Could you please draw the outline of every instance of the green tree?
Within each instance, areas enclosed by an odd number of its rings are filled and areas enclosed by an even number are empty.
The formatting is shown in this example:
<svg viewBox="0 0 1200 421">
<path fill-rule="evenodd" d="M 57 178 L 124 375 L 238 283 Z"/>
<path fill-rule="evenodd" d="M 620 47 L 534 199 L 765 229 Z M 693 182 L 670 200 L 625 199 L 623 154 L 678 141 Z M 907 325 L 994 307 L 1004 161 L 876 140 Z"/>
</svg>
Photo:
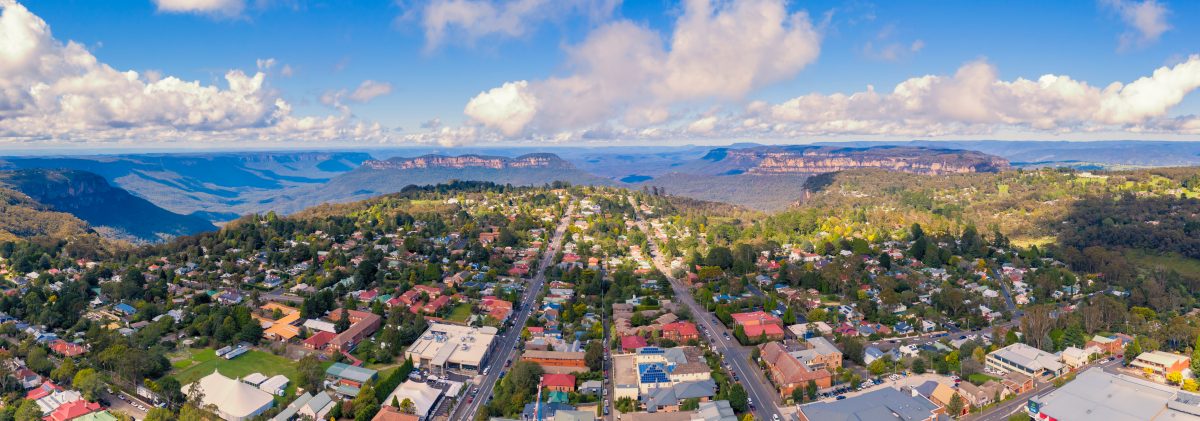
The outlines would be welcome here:
<svg viewBox="0 0 1200 421">
<path fill-rule="evenodd" d="M 924 374 L 926 371 L 926 367 L 925 360 L 921 358 L 916 358 L 911 362 L 910 369 L 916 374 Z"/>
<path fill-rule="evenodd" d="M 1139 340 L 1135 339 L 1128 344 L 1125 348 L 1124 353 L 1124 363 L 1127 365 L 1131 363 L 1136 357 L 1142 353 L 1142 349 L 1140 343 L 1139 345 Z"/>
<path fill-rule="evenodd" d="M 809 380 L 805 387 L 805 392 L 809 401 L 811 401 L 816 399 L 819 390 L 817 385 L 814 380 Z"/>
<path fill-rule="evenodd" d="M 603 363 L 604 351 L 602 341 L 594 340 L 589 342 L 586 348 L 585 359 L 586 364 L 591 371 L 601 371 L 603 368 Z"/>
<path fill-rule="evenodd" d="M 350 327 L 350 319 L 348 311 L 345 307 L 343 307 L 340 314 L 338 319 L 335 323 L 335 329 L 337 333 L 343 332 Z"/>
<path fill-rule="evenodd" d="M 1200 373 L 1200 336 L 1198 336 L 1194 346 L 1191 361 L 1191 368 L 1193 373 Z"/>
<path fill-rule="evenodd" d="M 171 421 L 177 418 L 176 417 L 175 414 L 171 411 L 165 408 L 151 408 L 148 412 L 146 417 L 144 421 Z"/>
<path fill-rule="evenodd" d="M 748 394 L 740 383 L 733 383 L 733 384 L 727 397 L 733 410 L 739 412 L 746 412 L 748 408 Z"/>
<path fill-rule="evenodd" d="M 298 374 L 297 382 L 299 387 L 307 391 L 316 391 L 320 390 L 322 382 L 324 379 L 324 370 L 321 369 L 321 363 L 314 355 L 307 355 L 298 360 L 296 367 Z"/>
<path fill-rule="evenodd" d="M 94 401 L 98 399 L 100 392 L 104 387 L 104 384 L 98 373 L 93 368 L 84 368 L 76 373 L 72 382 L 73 387 L 81 392 L 86 400 L 90 401 Z"/>
<path fill-rule="evenodd" d="M 42 411 L 38 405 L 32 400 L 21 400 L 19 405 L 15 413 L 14 418 L 17 421 L 42 421 Z"/>
<path fill-rule="evenodd" d="M 961 414 L 964 408 L 964 402 L 962 398 L 958 393 L 954 393 L 947 404 L 947 414 L 957 419 Z"/>
</svg>

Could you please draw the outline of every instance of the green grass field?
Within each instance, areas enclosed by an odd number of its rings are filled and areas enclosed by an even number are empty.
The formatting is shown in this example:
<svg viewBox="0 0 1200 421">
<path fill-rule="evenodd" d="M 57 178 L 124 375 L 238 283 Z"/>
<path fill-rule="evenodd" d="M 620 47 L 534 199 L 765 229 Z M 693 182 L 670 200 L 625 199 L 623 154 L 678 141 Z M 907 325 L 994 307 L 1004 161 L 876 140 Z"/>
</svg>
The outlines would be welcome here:
<svg viewBox="0 0 1200 421">
<path fill-rule="evenodd" d="M 973 384 L 978 385 L 985 383 L 990 380 L 997 380 L 997 378 L 992 376 L 987 375 L 982 373 L 974 373 L 968 376 L 967 380 Z"/>
<path fill-rule="evenodd" d="M 298 376 L 294 362 L 288 359 L 265 352 L 256 350 L 252 350 L 232 360 L 216 357 L 214 349 L 201 349 L 193 352 L 190 359 L 173 363 L 174 369 L 172 375 L 182 384 L 188 384 L 212 373 L 214 369 L 219 371 L 222 375 L 233 378 L 239 378 L 255 372 L 261 373 L 269 377 L 279 374 L 286 376 L 292 381 L 288 390 L 293 390 Z"/>
<path fill-rule="evenodd" d="M 1173 270 L 1184 276 L 1192 278 L 1200 278 L 1200 260 L 1190 258 L 1173 253 L 1167 254 L 1160 254 L 1148 252 L 1141 250 L 1128 250 L 1124 253 L 1127 258 L 1141 266 L 1152 268 L 1159 267 L 1169 270 Z"/>
<path fill-rule="evenodd" d="M 461 303 L 453 309 L 446 319 L 449 321 L 461 323 L 466 323 L 472 313 L 472 306 L 468 303 Z"/>
</svg>

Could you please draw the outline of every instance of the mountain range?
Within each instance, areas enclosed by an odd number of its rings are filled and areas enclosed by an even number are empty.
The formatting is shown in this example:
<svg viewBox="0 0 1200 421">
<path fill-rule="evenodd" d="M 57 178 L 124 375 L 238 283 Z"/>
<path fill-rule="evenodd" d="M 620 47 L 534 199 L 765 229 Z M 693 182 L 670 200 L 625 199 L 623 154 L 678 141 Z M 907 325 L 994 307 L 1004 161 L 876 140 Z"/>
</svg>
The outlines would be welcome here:
<svg viewBox="0 0 1200 421">
<path fill-rule="evenodd" d="M 51 225 L 21 229 L 16 226 L 3 228 L 10 235 L 20 237 L 43 235 L 65 236 L 81 234 L 91 229 L 107 237 L 138 242 L 153 242 L 172 237 L 191 234 L 216 229 L 212 223 L 200 217 L 173 213 L 117 187 L 113 187 L 100 175 L 84 171 L 65 169 L 25 169 L 10 171 L 0 171 L 0 187 L 4 188 L 8 206 L 3 213 L 15 217 L 45 219 Z M 46 215 L 52 211 L 59 215 Z"/>
<path fill-rule="evenodd" d="M 197 220 L 219 224 L 245 214 L 272 211 L 290 213 L 321 203 L 341 203 L 399 191 L 407 186 L 435 184 L 456 180 L 478 180 L 517 185 L 543 185 L 554 181 L 635 188 L 653 187 L 673 195 L 734 204 L 766 211 L 780 210 L 804 200 L 809 194 L 804 182 L 813 175 L 863 168 L 876 168 L 934 176 L 947 174 L 1003 171 L 1011 167 L 1065 166 L 1084 168 L 1200 164 L 1200 142 L 1100 142 L 912 141 L 908 142 L 848 142 L 832 144 L 786 145 L 734 144 L 722 147 L 686 146 L 636 147 L 545 147 L 533 153 L 529 147 L 460 149 L 453 154 L 437 148 L 342 151 L 171 153 L 80 156 L 29 156 L 0 158 L 0 170 L 67 169 L 78 173 L 58 172 L 48 179 L 69 179 L 96 188 L 77 192 L 102 193 L 103 201 L 89 202 L 37 191 L 27 183 L 9 190 L 26 193 L 37 211 L 61 211 L 80 216 L 80 225 L 145 241 L 204 228 Z M 138 198 L 168 214 L 166 224 L 139 229 L 77 205 L 81 203 L 104 203 L 112 213 L 111 203 L 123 203 Z M 195 217 L 183 221 L 168 215 Z M 117 189 L 129 196 L 117 199 Z M 25 199 L 5 199 L 14 203 Z"/>
</svg>

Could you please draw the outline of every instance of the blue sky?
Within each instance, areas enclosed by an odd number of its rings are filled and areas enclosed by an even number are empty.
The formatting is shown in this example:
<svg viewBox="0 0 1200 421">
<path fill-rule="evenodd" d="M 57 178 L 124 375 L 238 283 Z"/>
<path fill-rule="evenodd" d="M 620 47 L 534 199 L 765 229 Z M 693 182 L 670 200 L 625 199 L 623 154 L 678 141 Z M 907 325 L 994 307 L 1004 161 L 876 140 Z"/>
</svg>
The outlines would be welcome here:
<svg viewBox="0 0 1200 421">
<path fill-rule="evenodd" d="M 0 25 L 42 20 L 49 32 L 11 39 L 36 45 L 24 57 L 91 57 L 114 72 L 137 71 L 140 83 L 110 90 L 105 69 L 63 65 L 69 70 L 0 67 L 13 92 L 30 91 L 40 83 L 55 87 L 35 98 L 13 94 L 7 111 L 0 95 L 0 146 L 125 145 L 178 142 L 252 146 L 272 143 L 407 144 L 667 142 L 722 143 L 750 140 L 787 142 L 885 138 L 993 138 L 1077 140 L 1116 138 L 1195 139 L 1200 132 L 1200 101 L 1193 92 L 1200 83 L 1200 2 L 1115 0 L 1051 2 L 839 1 L 787 2 L 780 0 L 613 1 L 477 0 L 381 1 L 223 0 L 0 1 L 6 17 Z M 1105 92 L 1106 85 L 1151 76 L 1159 68 L 1175 71 L 1138 90 Z M 1004 85 L 1020 78 L 1036 80 L 1046 73 L 1069 77 L 1072 84 L 1055 88 Z M 247 79 L 262 71 L 261 87 L 234 93 L 228 71 L 240 70 Z M 624 68 L 617 53 L 644 49 L 647 59 Z M 145 88 L 168 76 L 199 85 L 153 89 Z M 85 90 L 63 82 L 63 72 L 94 82 Z M 778 11 L 778 20 L 752 21 L 746 12 Z M 895 96 L 892 89 L 907 80 L 921 89 Z M 86 113 L 69 101 L 81 99 L 104 112 Z M 671 43 L 690 37 L 693 48 L 684 52 Z M 757 38 L 743 35 L 762 28 L 779 29 Z M 706 39 L 698 35 L 722 30 L 733 35 Z M 63 118 L 87 122 L 63 127 Z M 85 51 L 73 51 L 67 42 L 78 43 Z"/>
</svg>

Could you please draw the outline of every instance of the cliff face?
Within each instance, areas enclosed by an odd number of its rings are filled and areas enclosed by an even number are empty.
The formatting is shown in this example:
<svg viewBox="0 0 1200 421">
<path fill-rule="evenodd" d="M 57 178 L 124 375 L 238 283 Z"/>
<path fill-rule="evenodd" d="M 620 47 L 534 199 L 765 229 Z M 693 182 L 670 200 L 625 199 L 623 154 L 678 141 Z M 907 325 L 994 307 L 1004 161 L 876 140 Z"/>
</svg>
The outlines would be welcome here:
<svg viewBox="0 0 1200 421">
<path fill-rule="evenodd" d="M 467 155 L 456 156 L 428 155 L 412 158 L 394 158 L 382 161 L 378 160 L 369 160 L 362 163 L 364 167 L 377 170 L 399 170 L 441 168 L 463 169 L 471 168 L 506 169 L 524 168 L 573 169 L 573 165 L 552 154 L 528 154 L 513 158 L 493 156 Z"/>
<path fill-rule="evenodd" d="M 725 150 L 715 158 L 730 165 L 743 166 L 746 172 L 753 174 L 817 174 L 863 168 L 877 168 L 929 175 L 1001 171 L 1009 168 L 1009 162 L 1003 158 L 971 151 L 900 147 L 874 148 L 790 147 L 764 147 L 757 148 Z"/>
</svg>

